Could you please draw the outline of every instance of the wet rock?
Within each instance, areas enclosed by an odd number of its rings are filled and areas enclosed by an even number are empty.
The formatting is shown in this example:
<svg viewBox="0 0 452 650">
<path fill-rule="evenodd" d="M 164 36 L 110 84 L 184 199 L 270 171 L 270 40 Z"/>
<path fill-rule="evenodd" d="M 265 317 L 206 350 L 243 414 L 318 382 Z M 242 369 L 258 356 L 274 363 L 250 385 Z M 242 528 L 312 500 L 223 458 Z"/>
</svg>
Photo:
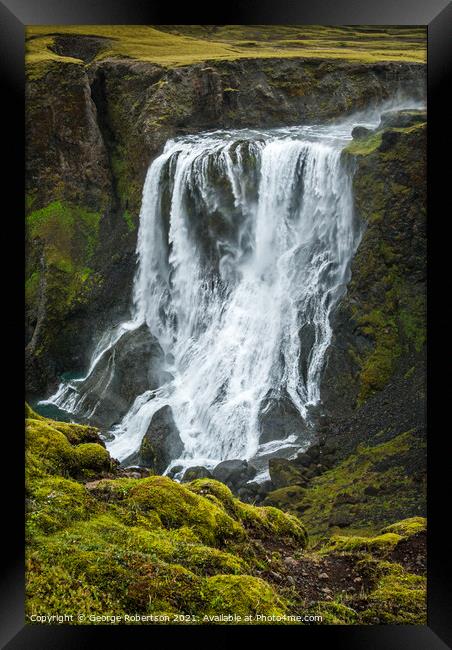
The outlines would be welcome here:
<svg viewBox="0 0 452 650">
<path fill-rule="evenodd" d="M 288 397 L 283 397 L 279 399 L 271 398 L 266 398 L 263 402 L 259 416 L 260 438 L 259 440 L 261 444 L 276 440 L 282 440 L 293 434 L 299 435 L 304 431 L 305 427 L 304 423 L 298 411 L 291 401 Z"/>
<path fill-rule="evenodd" d="M 173 467 L 168 471 L 167 476 L 172 479 L 178 474 L 182 472 L 183 470 L 183 466 L 181 465 L 177 465 Z"/>
<path fill-rule="evenodd" d="M 273 485 L 271 480 L 269 479 L 259 484 L 258 493 L 260 495 L 264 496 L 270 492 L 273 488 Z"/>
<path fill-rule="evenodd" d="M 313 461 L 311 457 L 304 452 L 300 453 L 299 453 L 294 461 L 296 464 L 302 467 L 309 467 L 312 463 Z"/>
<path fill-rule="evenodd" d="M 136 397 L 146 391 L 157 388 L 163 379 L 161 375 L 160 366 L 163 359 L 163 351 L 157 340 L 151 333 L 145 323 L 133 330 L 126 331 L 110 349 L 106 350 L 91 373 L 78 387 L 78 391 L 83 399 L 83 413 L 89 414 L 89 421 L 101 427 L 109 428 L 120 420 L 130 408 Z"/>
<path fill-rule="evenodd" d="M 165 406 L 154 413 L 146 433 L 143 438 L 140 448 L 140 454 L 143 464 L 151 468 L 159 474 L 163 473 L 171 461 L 182 454 L 184 446 L 173 418 L 170 406 Z"/>
<path fill-rule="evenodd" d="M 358 126 L 353 129 L 351 134 L 353 139 L 365 138 L 366 137 L 371 133 L 371 130 L 365 127 L 361 126 Z"/>
<path fill-rule="evenodd" d="M 213 470 L 212 475 L 214 479 L 226 484 L 231 490 L 236 491 L 245 483 L 250 480 L 256 475 L 256 469 L 245 460 L 234 459 L 220 462 Z"/>
</svg>

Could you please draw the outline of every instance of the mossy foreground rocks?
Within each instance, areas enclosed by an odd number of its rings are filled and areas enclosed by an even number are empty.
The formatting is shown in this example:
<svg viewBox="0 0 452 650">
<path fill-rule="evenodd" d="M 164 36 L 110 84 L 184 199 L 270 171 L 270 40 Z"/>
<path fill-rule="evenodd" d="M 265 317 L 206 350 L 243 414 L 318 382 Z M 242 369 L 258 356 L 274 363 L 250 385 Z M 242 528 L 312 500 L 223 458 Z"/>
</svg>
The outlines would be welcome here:
<svg viewBox="0 0 452 650">
<path fill-rule="evenodd" d="M 182 485 L 162 475 L 136 479 L 114 464 L 93 427 L 58 422 L 41 417 L 27 407 L 27 485 L 27 555 L 26 562 L 27 616 L 37 622 L 50 611 L 74 618 L 71 622 L 89 624 L 116 623 L 244 624 L 293 623 L 357 624 L 364 623 L 423 623 L 425 616 L 425 578 L 417 556 L 425 551 L 425 519 L 418 517 L 392 523 L 372 537 L 336 535 L 309 550 L 307 531 L 299 518 L 272 506 L 256 507 L 237 500 L 227 486 L 210 478 L 199 478 Z M 287 489 L 300 490 L 299 485 Z"/>
<path fill-rule="evenodd" d="M 242 616 L 282 616 L 289 608 L 289 602 L 273 586 L 257 575 L 268 564 L 265 541 L 276 540 L 287 548 L 302 550 L 307 544 L 307 533 L 299 520 L 274 508 L 258 508 L 239 502 L 226 486 L 211 479 L 199 479 L 183 486 L 162 475 L 137 480 L 123 475 L 100 441 L 94 442 L 94 428 L 57 422 L 43 418 L 27 407 L 27 611 L 29 615 L 42 615 L 56 607 L 60 613 L 89 616 L 134 614 L 177 615 L 217 617 L 233 613 Z"/>
</svg>

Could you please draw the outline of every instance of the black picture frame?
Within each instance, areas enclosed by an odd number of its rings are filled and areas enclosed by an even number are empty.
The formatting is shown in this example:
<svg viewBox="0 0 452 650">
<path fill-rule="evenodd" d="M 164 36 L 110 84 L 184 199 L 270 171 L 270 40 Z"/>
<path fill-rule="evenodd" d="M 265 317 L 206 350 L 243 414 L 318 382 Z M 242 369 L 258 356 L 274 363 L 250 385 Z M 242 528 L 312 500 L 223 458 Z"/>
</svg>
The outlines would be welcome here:
<svg viewBox="0 0 452 650">
<path fill-rule="evenodd" d="M 449 208 L 449 168 L 441 153 L 447 146 L 449 104 L 446 100 L 452 60 L 452 4 L 444 0 L 328 0 L 303 1 L 283 0 L 233 0 L 224 7 L 198 9 L 191 2 L 174 14 L 169 3 L 133 0 L 1 0 L 0 5 L 0 66 L 3 91 L 2 153 L 4 160 L 2 203 L 4 220 L 4 249 L 14 254 L 4 270 L 4 326 L 4 346 L 13 352 L 13 362 L 3 364 L 8 377 L 3 407 L 9 421 L 3 420 L 3 442 L 8 446 L 2 462 L 4 479 L 1 503 L 3 560 L 0 597 L 0 643 L 9 650 L 96 647 L 107 642 L 107 635 L 117 642 L 135 643 L 135 637 L 153 643 L 176 643 L 176 636 L 189 642 L 189 637 L 200 634 L 207 642 L 216 633 L 227 641 L 277 633 L 279 642 L 284 642 L 287 633 L 299 635 L 298 643 L 330 643 L 339 648 L 399 650 L 440 650 L 452 646 L 450 594 L 450 547 L 448 535 L 449 512 L 446 485 L 451 456 L 446 449 L 450 437 L 440 416 L 447 408 L 446 383 L 438 381 L 438 372 L 444 362 L 444 342 L 447 337 L 444 303 L 435 303 L 433 296 L 446 275 L 448 259 L 446 238 L 441 237 Z M 27 24 L 168 24 L 176 22 L 189 24 L 343 24 L 426 25 L 428 29 L 428 387 L 428 626 L 346 626 L 238 628 L 233 626 L 193 628 L 183 627 L 120 627 L 46 626 L 26 625 L 24 619 L 24 541 L 23 537 L 24 501 L 23 458 L 23 365 L 22 360 L 23 308 L 23 271 L 19 259 L 23 251 L 24 171 L 24 29 Z"/>
</svg>

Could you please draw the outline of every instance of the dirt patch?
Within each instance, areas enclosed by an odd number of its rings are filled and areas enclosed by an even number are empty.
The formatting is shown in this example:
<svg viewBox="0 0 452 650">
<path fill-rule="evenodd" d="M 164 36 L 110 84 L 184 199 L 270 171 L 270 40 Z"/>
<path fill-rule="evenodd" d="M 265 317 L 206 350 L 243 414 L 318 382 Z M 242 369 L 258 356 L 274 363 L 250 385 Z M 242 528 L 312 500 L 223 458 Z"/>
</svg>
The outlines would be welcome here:
<svg viewBox="0 0 452 650">
<path fill-rule="evenodd" d="M 392 552 L 388 559 L 391 561 L 401 564 L 407 571 L 420 575 L 425 575 L 427 567 L 427 537 L 425 531 L 422 531 L 398 543 L 396 547 Z"/>
<path fill-rule="evenodd" d="M 68 56 L 82 60 L 86 63 L 90 63 L 102 50 L 107 48 L 111 42 L 109 38 L 72 35 L 55 35 L 53 45 L 49 47 L 53 52 L 60 56 Z"/>
</svg>

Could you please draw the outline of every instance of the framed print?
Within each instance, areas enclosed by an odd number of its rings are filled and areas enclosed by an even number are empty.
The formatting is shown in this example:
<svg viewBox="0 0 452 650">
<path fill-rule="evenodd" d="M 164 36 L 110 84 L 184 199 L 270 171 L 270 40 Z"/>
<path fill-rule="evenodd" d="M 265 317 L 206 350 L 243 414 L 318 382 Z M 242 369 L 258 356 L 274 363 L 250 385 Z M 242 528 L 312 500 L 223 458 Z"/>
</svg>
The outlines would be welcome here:
<svg viewBox="0 0 452 650">
<path fill-rule="evenodd" d="M 352 648 L 447 648 L 450 638 L 443 485 L 448 469 L 437 415 L 445 409 L 434 363 L 448 334 L 438 329 L 432 292 L 447 274 L 437 226 L 444 214 L 447 169 L 435 152 L 446 149 L 446 77 L 450 66 L 451 6 L 440 2 L 426 6 L 336 2 L 306 6 L 243 5 L 236 14 L 181 14 L 176 18 L 161 7 L 122 2 L 95 4 L 4 2 L 0 5 L 6 106 L 5 151 L 11 233 L 4 242 L 25 251 L 23 273 L 8 274 L 8 289 L 25 300 L 6 317 L 8 348 L 25 336 L 25 435 L 23 431 L 23 392 L 11 379 L 7 399 L 10 487 L 6 494 L 11 550 L 6 555 L 3 643 L 8 648 L 97 646 L 107 635 L 174 640 L 190 635 L 298 634 Z"/>
</svg>

